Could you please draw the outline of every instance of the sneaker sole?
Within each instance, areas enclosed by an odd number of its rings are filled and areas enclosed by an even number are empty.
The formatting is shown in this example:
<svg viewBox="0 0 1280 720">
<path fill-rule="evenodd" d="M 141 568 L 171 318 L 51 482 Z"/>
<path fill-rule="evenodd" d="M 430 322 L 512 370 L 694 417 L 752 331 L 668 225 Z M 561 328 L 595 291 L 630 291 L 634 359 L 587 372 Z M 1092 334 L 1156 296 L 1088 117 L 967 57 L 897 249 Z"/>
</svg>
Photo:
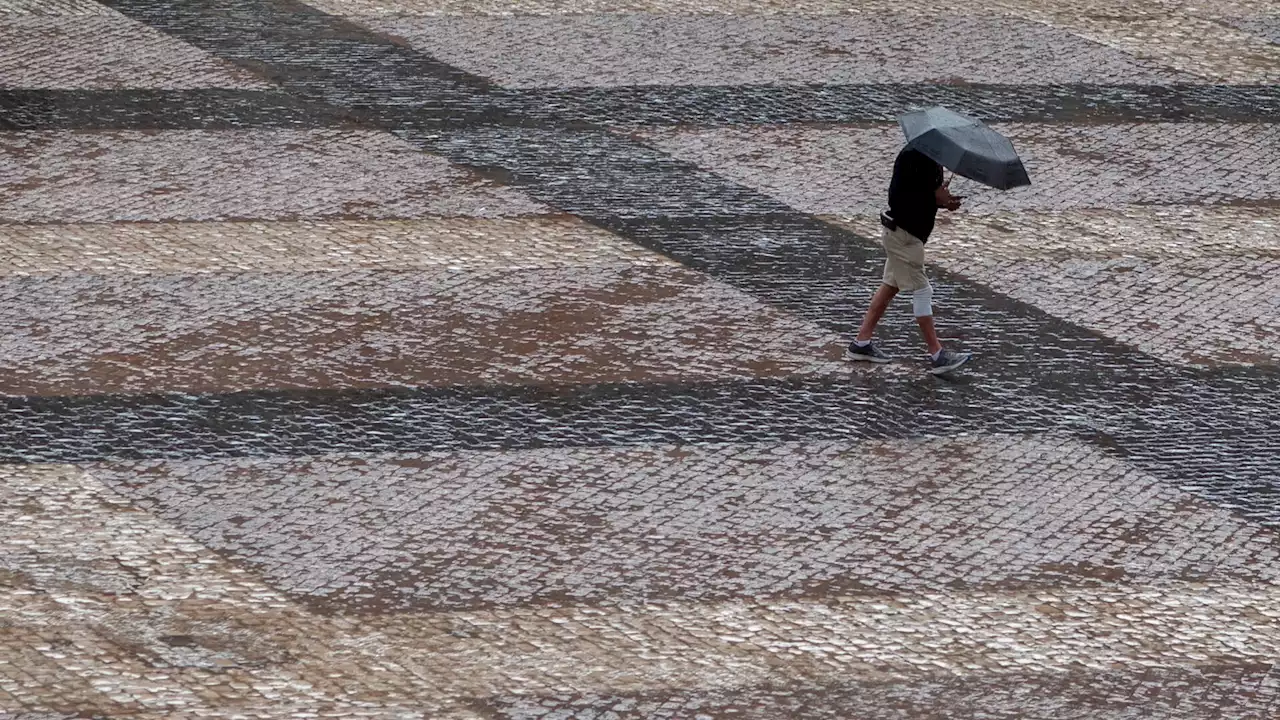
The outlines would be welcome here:
<svg viewBox="0 0 1280 720">
<path fill-rule="evenodd" d="M 959 368 L 971 360 L 972 356 L 965 356 L 963 359 L 956 363 L 938 368 L 932 368 L 929 373 L 936 375 L 944 375 Z"/>
<path fill-rule="evenodd" d="M 872 356 L 852 353 L 846 350 L 844 354 L 844 359 L 857 362 L 869 362 L 881 364 L 889 363 L 892 359 L 888 358 L 879 358 Z"/>
</svg>

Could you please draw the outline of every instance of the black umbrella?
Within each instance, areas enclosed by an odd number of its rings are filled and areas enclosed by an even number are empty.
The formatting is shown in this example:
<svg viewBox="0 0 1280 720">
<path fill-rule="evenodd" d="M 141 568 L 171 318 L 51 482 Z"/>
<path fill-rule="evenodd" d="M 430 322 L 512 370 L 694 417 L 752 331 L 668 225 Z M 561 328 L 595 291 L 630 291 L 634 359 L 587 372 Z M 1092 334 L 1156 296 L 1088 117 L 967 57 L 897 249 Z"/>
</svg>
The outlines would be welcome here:
<svg viewBox="0 0 1280 720">
<path fill-rule="evenodd" d="M 898 118 L 907 140 L 907 144 L 957 174 L 986 185 L 1003 190 L 1031 184 L 1027 173 L 1011 142 L 1007 138 L 976 120 L 942 107 L 933 108 L 909 113 Z"/>
</svg>

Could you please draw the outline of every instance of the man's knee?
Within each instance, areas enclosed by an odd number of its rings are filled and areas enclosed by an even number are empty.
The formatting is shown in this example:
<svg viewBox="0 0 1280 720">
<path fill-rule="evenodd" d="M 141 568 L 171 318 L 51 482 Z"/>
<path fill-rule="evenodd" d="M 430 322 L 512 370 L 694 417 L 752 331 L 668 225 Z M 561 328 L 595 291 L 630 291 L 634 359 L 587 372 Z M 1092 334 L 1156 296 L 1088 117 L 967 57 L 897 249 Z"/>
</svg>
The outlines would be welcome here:
<svg viewBox="0 0 1280 720">
<path fill-rule="evenodd" d="M 932 308 L 931 304 L 932 296 L 932 286 L 927 283 L 924 287 L 916 290 L 912 294 L 913 312 L 916 318 L 932 316 Z"/>
</svg>

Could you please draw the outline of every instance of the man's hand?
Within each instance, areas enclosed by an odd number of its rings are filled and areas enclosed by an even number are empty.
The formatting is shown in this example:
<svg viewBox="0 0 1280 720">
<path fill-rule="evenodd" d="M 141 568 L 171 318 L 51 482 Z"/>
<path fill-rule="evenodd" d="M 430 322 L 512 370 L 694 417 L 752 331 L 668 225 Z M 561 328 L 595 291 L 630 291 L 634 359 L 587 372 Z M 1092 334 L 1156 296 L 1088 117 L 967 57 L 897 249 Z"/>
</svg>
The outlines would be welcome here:
<svg viewBox="0 0 1280 720">
<path fill-rule="evenodd" d="M 935 199 L 937 207 L 946 209 L 951 212 L 960 208 L 963 196 L 955 196 L 950 193 L 949 188 L 949 179 L 935 190 Z"/>
</svg>

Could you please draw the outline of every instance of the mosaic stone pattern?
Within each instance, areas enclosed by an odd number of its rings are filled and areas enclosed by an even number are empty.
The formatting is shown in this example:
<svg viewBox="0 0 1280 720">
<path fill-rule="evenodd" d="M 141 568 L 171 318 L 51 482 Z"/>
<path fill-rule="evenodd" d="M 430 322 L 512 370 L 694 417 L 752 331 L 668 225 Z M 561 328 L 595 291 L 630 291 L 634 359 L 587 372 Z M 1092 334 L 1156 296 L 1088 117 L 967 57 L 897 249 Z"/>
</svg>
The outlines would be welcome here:
<svg viewBox="0 0 1280 720">
<path fill-rule="evenodd" d="M 703 0 L 316 0 L 312 5 L 334 15 L 348 15 L 357 17 L 414 16 L 439 17 L 499 17 L 599 15 L 639 13 L 674 15 L 695 15 L 722 14 L 735 16 L 780 15 L 822 16 L 864 12 L 905 11 L 902 5 L 882 0 Z M 972 6 L 950 0 L 942 0 L 933 7 L 955 13 L 972 11 Z M 24 0 L 28 2 L 39 2 L 43 0 Z"/>
<path fill-rule="evenodd" d="M 1066 31 L 1170 68 L 1215 80 L 1240 84 L 1275 83 L 1280 76 L 1280 48 L 1253 34 L 1231 26 L 1230 19 L 1267 12 L 1262 3 L 1242 2 L 1145 3 L 1140 6 L 1114 0 L 1000 0 L 996 2 L 1017 16 L 1059 27 Z"/>
<path fill-rule="evenodd" d="M 686 601 L 758 597 L 906 594 L 937 588 L 1034 587 L 1107 581 L 1151 582 L 1166 578 L 1238 578 L 1274 583 L 1271 534 L 1180 498 L 1171 489 L 1072 443 L 1004 439 L 988 442 L 961 441 L 713 447 L 410 456 L 364 460 L 314 459 L 286 462 L 158 463 L 94 471 L 94 475 L 137 504 L 190 531 L 200 542 L 260 567 L 269 582 L 324 606 L 333 604 L 359 611 L 414 608 L 459 609 L 553 601 L 590 604 L 667 599 Z M 1201 534 L 1218 539 L 1211 555 L 1192 548 Z"/>
<path fill-rule="evenodd" d="M 274 222 L 253 221 L 224 223 L 0 224 L 0 275 L 148 275 L 254 272 L 317 272 L 364 269 L 452 271 L 561 269 L 579 267 L 676 268 L 678 264 L 571 217 L 550 216 L 533 218 L 434 218 L 392 221 L 359 220 Z"/>
<path fill-rule="evenodd" d="M 1265 16 L 1237 19 L 1233 24 L 1240 29 L 1266 39 L 1273 43 L 1280 44 L 1280 15 Z"/>
<path fill-rule="evenodd" d="M 246 89 L 264 89 L 272 86 L 261 78 L 146 26 L 114 13 L 82 14 L 75 5 L 66 7 L 69 12 L 9 14 L 0 5 L 0 87 L 75 89 L 169 88 L 176 89 L 211 87 Z M 63 11 L 61 5 L 52 10 Z"/>
<path fill-rule="evenodd" d="M 755 300 L 682 269 L 614 267 L 477 271 L 312 273 L 89 278 L 17 279 L 0 288 L 0 323 L 13 329 L 3 342 L 0 392 L 13 395 L 170 392 L 608 382 L 664 382 L 845 373 L 836 337 L 788 316 L 780 316 Z"/>
<path fill-rule="evenodd" d="M 872 711 L 877 717 L 907 720 L 924 717 L 1024 718 L 1028 717 L 1099 718 L 1112 719 L 1139 717 L 1219 718 L 1224 715 L 1259 720 L 1271 715 L 1270 699 L 1276 676 L 1264 666 L 1212 667 L 1188 671 L 1148 671 L 1145 676 L 1158 684 L 1142 685 L 1130 674 L 1111 672 L 1036 675 L 1015 673 L 978 682 L 940 678 L 918 684 L 868 683 L 853 687 L 843 684 L 799 691 L 764 688 L 622 696 L 583 695 L 530 698 L 519 696 L 504 697 L 492 703 L 495 714 L 501 718 L 583 720 L 602 716 L 621 719 L 638 718 L 729 717 L 761 719 L 790 716 L 837 719 Z"/>
<path fill-rule="evenodd" d="M 168 131 L 83 134 L 68 131 L 11 133 L 0 137 L 0 151 L 19 160 L 0 174 L 0 221 L 15 223 L 50 222 L 116 222 L 284 220 L 301 218 L 384 219 L 434 215 L 495 217 L 541 213 L 547 210 L 517 192 L 471 176 L 380 133 L 364 132 L 278 130 L 245 132 Z"/>
<path fill-rule="evenodd" d="M 946 218 L 939 224 L 938 240 L 929 244 L 929 257 L 941 266 L 1017 298 L 1032 301 L 1059 315 L 1169 361 L 1190 364 L 1257 364 L 1273 366 L 1280 361 L 1280 241 L 1280 214 L 1271 209 L 1222 206 L 1165 208 L 1148 206 L 1111 210 L 970 214 Z M 879 228 L 875 216 L 832 219 L 869 236 Z"/>
<path fill-rule="evenodd" d="M 370 26 L 402 38 L 445 61 L 511 88 L 652 85 L 752 85 L 906 83 L 1089 83 L 1120 76 L 1143 85 L 1193 80 L 1193 76 L 1169 72 L 1047 26 L 1010 18 L 867 15 L 815 18 L 792 16 L 771 17 L 624 15 L 578 15 L 527 19 L 439 18 L 366 21 Z M 1040 64 L 1037 58 L 1054 56 L 1053 64 Z M 972 45 L 954 42 L 961 35 Z"/>
<path fill-rule="evenodd" d="M 971 213 L 1158 205 L 1276 204 L 1280 197 L 1280 158 L 1270 150 L 1280 142 L 1280 132 L 1274 124 L 1149 123 L 1129 125 L 995 125 L 1009 136 L 1036 180 L 1032 186 L 1003 193 L 958 177 L 952 189 L 968 198 L 965 209 Z M 672 130 L 648 136 L 655 145 L 682 159 L 758 189 L 797 208 L 820 214 L 876 213 L 884 205 L 894 157 L 901 148 L 901 131 L 895 126 L 844 127 Z"/>
<path fill-rule="evenodd" d="M 536 606 L 521 609 L 399 614 L 356 619 L 310 613 L 149 514 L 137 511 L 83 472 L 64 466 L 34 466 L 6 471 L 3 542 L 10 574 L 3 600 L 11 638 L 26 640 L 21 676 L 7 674 L 0 689 L 30 706 L 66 711 L 87 707 L 117 715 L 174 712 L 271 718 L 309 712 L 361 717 L 450 718 L 494 717 L 485 708 L 534 704 L 536 699 L 501 694 L 514 683 L 565 705 L 610 693 L 671 694 L 667 688 L 700 687 L 758 705 L 742 685 L 827 684 L 850 675 L 902 684 L 926 668 L 955 668 L 950 684 L 918 678 L 913 685 L 918 703 L 981 690 L 995 679 L 1064 677 L 1035 675 L 1031 667 L 1074 668 L 1059 684 L 1068 696 L 1076 673 L 1108 673 L 1113 685 L 1153 689 L 1180 679 L 1179 670 L 1161 665 L 1214 668 L 1201 677 L 1222 701 L 1265 706 L 1275 695 L 1264 669 L 1276 638 L 1249 619 L 1272 608 L 1266 591 L 1229 583 L 1171 583 L 1165 586 L 1045 589 L 1031 595 L 998 592 L 930 593 L 908 597 L 848 598 L 825 602 L 652 603 L 642 607 Z M 1020 659 L 1027 645 L 1043 650 L 1044 658 L 1030 667 Z M 1129 704 L 1111 695 L 1107 702 L 1150 710 L 1154 704 L 1135 697 Z M 873 695 L 892 702 L 895 688 L 891 685 Z M 494 643 L 522 649 L 494 655 Z M 1080 692 L 1086 704 L 1106 698 Z M 71 671 L 84 680 L 59 680 Z"/>
<path fill-rule="evenodd" d="M 52 15 L 56 16 L 79 15 L 109 15 L 113 14 L 108 8 L 92 0 L 1 0 L 0 5 L 0 13 L 7 15 Z"/>
<path fill-rule="evenodd" d="M 1261 0 L 999 0 L 989 4 L 731 0 L 314 0 L 1 0 L 0 112 L 0 718 L 362 718 L 382 720 L 905 718 L 1271 719 L 1280 712 L 1279 367 L 1276 50 L 1256 24 L 1275 13 Z M 944 218 L 928 251 L 943 342 L 978 355 L 962 374 L 932 378 L 907 302 L 894 302 L 877 333 L 892 364 L 847 364 L 840 355 L 882 273 L 874 213 L 883 201 L 899 112 L 938 102 L 978 115 L 1013 137 L 1032 171 L 1033 187 L 1000 195 L 957 181 L 968 207 Z"/>
<path fill-rule="evenodd" d="M 640 86 L 554 90 L 508 90 L 500 95 L 523 115 L 567 126 L 585 121 L 630 133 L 657 126 L 739 126 L 820 123 L 896 122 L 898 115 L 924 107 L 943 105 L 992 122 L 1078 123 L 1195 122 L 1248 122 L 1280 112 L 1280 90 L 1274 85 L 1250 86 L 1187 84 L 1165 85 L 1116 85 L 1078 84 L 1047 86 L 1022 85 L 879 83 L 869 85 L 751 86 Z M 53 121 L 69 114 L 64 105 L 47 111 Z M 490 117 L 491 124 L 507 123 L 507 116 Z M 17 123 L 30 122 L 19 115 Z"/>
<path fill-rule="evenodd" d="M 33 88 L 0 88 L 0 128 L 7 130 L 27 130 L 40 131 L 63 130 L 83 131 L 88 130 L 225 130 L 273 128 L 300 129 L 338 128 L 359 129 L 353 113 L 316 105 L 286 94 L 269 90 L 248 91 L 207 88 L 178 90 L 166 89 L 89 90 Z M 147 113 L 138 112 L 139 107 L 147 107 Z"/>
</svg>

